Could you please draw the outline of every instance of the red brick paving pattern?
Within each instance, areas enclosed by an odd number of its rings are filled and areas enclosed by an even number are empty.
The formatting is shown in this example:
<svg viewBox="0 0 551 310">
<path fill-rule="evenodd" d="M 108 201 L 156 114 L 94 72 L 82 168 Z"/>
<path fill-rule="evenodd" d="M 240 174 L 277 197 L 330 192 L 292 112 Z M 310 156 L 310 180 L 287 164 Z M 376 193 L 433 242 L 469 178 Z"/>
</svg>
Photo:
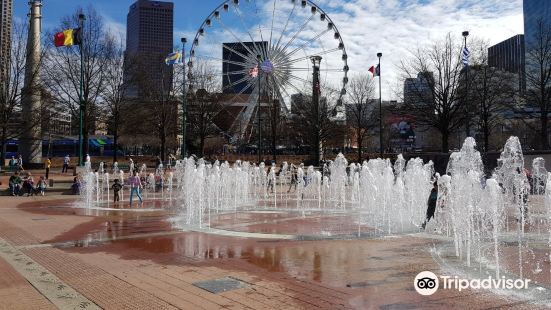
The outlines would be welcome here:
<svg viewBox="0 0 551 310">
<path fill-rule="evenodd" d="M 54 305 L 42 295 L 24 278 L 6 262 L 0 258 L 0 309 L 57 309 Z"/>
<path fill-rule="evenodd" d="M 277 242 L 212 236 L 195 233 L 183 233 L 175 235 L 151 238 L 145 237 L 90 245 L 86 248 L 24 248 L 22 251 L 85 296 L 100 306 L 109 309 L 318 309 L 334 309 L 355 308 L 359 309 L 430 308 L 434 309 L 447 308 L 482 309 L 507 307 L 533 309 L 534 305 L 486 293 L 443 291 L 429 297 L 423 297 L 413 291 L 410 283 L 414 275 L 421 270 L 439 270 L 426 250 L 431 241 L 415 238 L 403 238 L 384 240 L 324 241 L 299 242 L 293 241 Z M 131 236 L 136 234 L 171 230 L 163 218 L 155 215 L 104 215 L 88 218 L 72 214 L 72 210 L 56 211 L 28 207 L 8 212 L 1 209 L 6 205 L 0 203 L 0 237 L 15 245 L 31 245 L 46 241 L 57 242 L 89 238 Z M 235 277 L 252 284 L 246 288 L 215 295 L 193 286 L 193 282 L 215 279 L 228 276 Z M 30 288 L 20 290 L 28 300 L 34 300 L 39 293 Z M 29 217 L 39 217 L 46 213 L 57 220 L 29 222 Z M 17 281 L 9 279 L 8 287 L 17 286 Z M 207 248 L 203 249 L 200 244 L 193 244 L 194 240 L 205 243 Z M 360 286 L 347 288 L 346 283 Z M 5 268 L 0 263 L 0 273 Z M 194 245 L 189 251 L 185 246 Z M 2 300 L 0 307 L 8 303 Z"/>
</svg>

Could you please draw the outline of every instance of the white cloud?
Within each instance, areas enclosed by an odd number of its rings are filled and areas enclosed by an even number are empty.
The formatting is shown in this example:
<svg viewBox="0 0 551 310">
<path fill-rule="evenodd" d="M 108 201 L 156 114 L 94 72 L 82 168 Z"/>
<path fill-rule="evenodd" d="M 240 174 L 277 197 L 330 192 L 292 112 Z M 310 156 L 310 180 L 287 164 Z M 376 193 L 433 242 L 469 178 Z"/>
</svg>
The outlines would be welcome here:
<svg viewBox="0 0 551 310">
<path fill-rule="evenodd" d="M 435 41 L 440 40 L 449 32 L 461 39 L 461 31 L 468 30 L 475 37 L 488 40 L 489 44 L 495 44 L 512 36 L 523 32 L 522 0 L 316 0 L 315 2 L 328 14 L 338 28 L 346 46 L 351 74 L 367 72 L 368 68 L 377 62 L 376 52 L 382 52 L 383 99 L 396 98 L 396 93 L 401 91 L 402 84 L 399 78 L 400 73 L 397 67 L 401 60 L 410 56 L 409 51 L 426 46 Z M 258 30 L 253 26 L 260 24 L 266 29 L 271 29 L 273 0 L 268 0 L 263 6 L 255 7 L 246 12 L 245 26 L 233 11 L 234 21 L 225 21 L 247 42 L 245 27 L 259 40 Z M 283 13 L 275 16 L 275 30 L 283 30 L 287 16 L 292 7 L 291 1 L 277 0 L 276 5 Z M 221 49 L 216 45 L 222 41 L 235 41 L 226 33 L 220 32 L 215 36 L 206 36 L 206 45 L 209 50 L 219 53 Z M 315 35 L 323 27 L 318 18 L 302 30 L 299 39 Z M 297 18 L 291 21 L 288 29 L 299 29 L 303 20 L 309 16 L 309 9 L 301 9 L 296 14 Z M 342 66 L 339 53 L 324 56 L 326 66 L 335 68 Z M 334 47 L 335 42 L 332 38 L 333 34 L 329 32 L 328 37 L 324 37 L 309 50 L 314 50 L 322 45 L 327 49 Z M 175 31 L 176 36 L 186 36 L 191 45 L 196 29 Z M 241 7 L 244 12 L 248 8 L 243 1 Z M 231 15 L 231 11 L 223 14 Z M 333 78 L 339 80 L 340 76 Z"/>
<path fill-rule="evenodd" d="M 116 21 L 108 15 L 101 11 L 100 15 L 102 16 L 106 32 L 111 34 L 115 36 L 116 38 L 121 40 L 121 41 L 124 46 L 126 43 L 126 24 Z"/>
<path fill-rule="evenodd" d="M 376 53 L 382 51 L 383 99 L 395 98 L 396 86 L 401 87 L 401 83 L 398 79 L 399 72 L 396 67 L 399 62 L 410 55 L 408 51 L 428 45 L 435 40 L 440 40 L 449 32 L 460 37 L 461 31 L 468 30 L 472 36 L 489 40 L 490 44 L 495 44 L 512 36 L 523 32 L 522 0 L 442 0 L 418 1 L 412 0 L 394 1 L 380 0 L 319 0 L 320 6 L 329 6 L 328 13 L 338 26 L 347 47 L 352 72 L 364 72 L 377 61 Z"/>
</svg>

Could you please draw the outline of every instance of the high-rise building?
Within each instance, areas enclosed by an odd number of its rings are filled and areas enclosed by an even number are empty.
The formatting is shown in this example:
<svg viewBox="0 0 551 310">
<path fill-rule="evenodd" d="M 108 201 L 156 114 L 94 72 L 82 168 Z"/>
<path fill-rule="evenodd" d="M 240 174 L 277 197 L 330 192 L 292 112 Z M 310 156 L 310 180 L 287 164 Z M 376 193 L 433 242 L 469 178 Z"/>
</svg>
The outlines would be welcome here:
<svg viewBox="0 0 551 310">
<path fill-rule="evenodd" d="M 547 0 L 523 0 L 524 33 L 525 46 L 527 50 L 536 44 L 538 35 L 538 30 L 540 21 L 546 23 L 547 26 L 550 26 L 551 20 L 551 1 Z"/>
<path fill-rule="evenodd" d="M 126 53 L 127 57 L 132 57 L 139 61 L 140 77 L 146 80 L 150 87 L 167 90 L 171 88 L 172 84 L 172 67 L 167 67 L 164 62 L 164 58 L 173 51 L 173 2 L 167 2 L 143 0 L 139 0 L 130 6 L 127 18 Z M 130 75 L 136 74 L 133 67 L 131 72 L 126 72 L 127 80 L 130 80 Z M 136 95 L 140 93 L 136 88 L 131 92 Z"/>
<path fill-rule="evenodd" d="M 425 104 L 429 103 L 432 99 L 432 92 L 430 88 L 429 82 L 433 80 L 433 72 L 419 72 L 416 78 L 406 78 L 404 82 L 403 94 L 404 98 L 404 104 L 409 105 L 418 105 Z"/>
<path fill-rule="evenodd" d="M 518 75 L 519 85 L 519 90 L 525 90 L 525 80 L 524 76 L 525 68 L 525 44 L 524 40 L 525 36 L 521 34 L 512 37 L 488 48 L 488 65 L 492 67 Z"/>
<path fill-rule="evenodd" d="M 7 80 L 7 74 L 9 66 L 10 53 L 11 47 L 12 20 L 12 0 L 0 0 L 0 80 L 5 81 Z"/>
</svg>

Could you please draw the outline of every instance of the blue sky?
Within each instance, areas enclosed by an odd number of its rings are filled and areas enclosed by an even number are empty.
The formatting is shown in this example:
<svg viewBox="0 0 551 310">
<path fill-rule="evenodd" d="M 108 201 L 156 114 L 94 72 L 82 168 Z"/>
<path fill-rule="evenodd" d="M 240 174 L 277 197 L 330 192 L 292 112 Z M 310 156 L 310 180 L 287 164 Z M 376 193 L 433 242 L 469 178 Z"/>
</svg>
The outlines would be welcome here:
<svg viewBox="0 0 551 310">
<path fill-rule="evenodd" d="M 383 99 L 398 99 L 403 84 L 397 67 L 401 61 L 411 56 L 411 51 L 428 45 L 443 38 L 447 33 L 453 34 L 461 43 L 461 31 L 468 30 L 475 37 L 485 40 L 490 44 L 495 44 L 512 36 L 523 32 L 522 0 L 314 0 L 328 14 L 337 26 L 346 47 L 351 75 L 363 73 L 377 61 L 376 52 L 383 52 L 382 67 Z M 55 29 L 62 17 L 72 13 L 80 6 L 85 7 L 92 5 L 104 18 L 107 27 L 124 34 L 126 25 L 126 15 L 133 0 L 44 0 L 43 13 L 43 25 L 45 30 Z M 174 29 L 175 45 L 183 35 L 191 41 L 201 23 L 222 0 L 175 0 Z M 245 1 L 266 9 L 275 1 L 278 7 L 290 6 L 291 0 L 242 0 L 241 7 L 246 8 Z M 14 15 L 21 19 L 25 19 L 27 12 L 27 0 L 15 0 Z M 246 35 L 247 31 L 243 29 L 235 19 L 229 19 L 228 26 L 235 27 L 238 35 Z M 217 44 L 216 40 L 228 40 L 228 36 L 219 38 L 214 31 L 206 38 L 214 40 L 210 44 Z M 260 17 L 258 21 L 253 21 L 244 28 L 253 29 L 251 24 L 258 23 L 266 25 L 268 18 Z M 202 47 L 209 46 L 208 39 Z M 221 48 L 210 47 L 218 52 Z M 267 16 L 264 12 L 258 16 Z"/>
<path fill-rule="evenodd" d="M 43 24 L 45 29 L 49 29 L 58 25 L 60 19 L 65 16 L 72 13 L 79 7 L 87 7 L 91 5 L 95 7 L 97 11 L 101 13 L 107 21 L 125 25 L 126 21 L 126 16 L 129 6 L 135 1 L 131 0 L 43 0 Z M 194 0 L 175 0 L 175 29 L 180 29 L 184 30 L 195 29 L 201 23 L 203 18 L 209 14 L 212 10 L 220 1 L 216 0 L 204 0 L 200 1 Z M 24 19 L 28 11 L 27 0 L 15 0 L 14 9 L 14 15 Z M 188 6 L 193 5 L 192 9 Z"/>
</svg>

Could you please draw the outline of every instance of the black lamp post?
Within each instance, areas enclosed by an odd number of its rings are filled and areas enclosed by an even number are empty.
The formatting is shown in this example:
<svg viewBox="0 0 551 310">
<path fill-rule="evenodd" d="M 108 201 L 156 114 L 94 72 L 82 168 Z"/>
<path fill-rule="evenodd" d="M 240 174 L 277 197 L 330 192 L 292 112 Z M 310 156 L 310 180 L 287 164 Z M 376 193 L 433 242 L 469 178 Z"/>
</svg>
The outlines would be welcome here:
<svg viewBox="0 0 551 310">
<path fill-rule="evenodd" d="M 319 78 L 320 72 L 320 68 L 322 57 L 320 56 L 313 56 L 309 59 L 311 59 L 313 66 L 313 87 L 312 100 L 314 111 L 315 118 L 314 123 L 314 128 L 315 132 L 314 141 L 315 161 L 316 165 L 320 165 L 320 161 L 322 158 L 321 153 L 320 128 L 321 127 L 320 120 L 319 106 L 320 94 L 320 83 Z"/>
<path fill-rule="evenodd" d="M 181 38 L 182 48 L 182 64 L 183 68 L 182 95 L 182 137 L 181 154 L 181 158 L 184 159 L 187 153 L 186 146 L 186 140 L 187 130 L 186 126 L 187 122 L 187 103 L 186 80 L 186 72 L 185 49 L 185 45 L 188 40 L 184 37 Z"/>
<path fill-rule="evenodd" d="M 380 133 L 379 134 L 380 149 L 380 153 L 381 159 L 383 156 L 383 135 L 382 114 L 382 104 L 381 83 L 381 66 L 380 68 L 382 53 L 380 52 L 378 53 L 377 54 L 378 59 L 378 63 L 379 91 L 379 129 Z"/>
<path fill-rule="evenodd" d="M 80 57 L 80 78 L 79 101 L 79 162 L 79 166 L 83 166 L 84 150 L 84 143 L 88 144 L 88 141 L 84 141 L 84 121 L 86 110 L 86 104 L 84 101 L 84 72 L 83 53 L 84 37 L 85 39 L 84 30 L 84 22 L 86 19 L 84 14 L 79 14 L 79 25 L 81 36 L 81 42 L 79 47 Z"/>
<path fill-rule="evenodd" d="M 261 155 L 262 146 L 262 138 L 261 133 L 262 135 L 261 122 L 261 69 L 261 55 L 257 55 L 257 68 L 258 90 L 258 97 L 257 110 L 258 142 L 258 147 L 257 151 L 258 157 L 258 162 L 260 165 L 262 154 Z"/>
</svg>

